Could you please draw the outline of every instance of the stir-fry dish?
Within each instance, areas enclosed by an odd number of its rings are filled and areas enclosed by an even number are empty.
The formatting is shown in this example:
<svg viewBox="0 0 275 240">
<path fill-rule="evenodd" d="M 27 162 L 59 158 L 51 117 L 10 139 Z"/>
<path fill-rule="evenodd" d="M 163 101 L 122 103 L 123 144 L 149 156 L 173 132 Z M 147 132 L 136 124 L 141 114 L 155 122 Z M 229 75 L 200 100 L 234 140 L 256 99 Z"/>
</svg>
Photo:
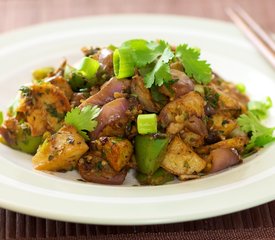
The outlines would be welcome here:
<svg viewBox="0 0 275 240">
<path fill-rule="evenodd" d="M 105 184 L 123 184 L 128 171 L 134 168 L 136 178 L 141 185 L 160 185 L 178 179 L 183 181 L 193 179 L 216 172 L 240 163 L 245 156 L 254 152 L 274 140 L 273 133 L 274 129 L 262 125 L 261 120 L 267 117 L 272 103 L 269 97 L 263 102 L 249 100 L 243 84 L 235 84 L 226 81 L 213 72 L 209 64 L 200 58 L 200 50 L 184 44 L 173 46 L 162 40 L 148 41 L 141 39 L 135 39 L 124 42 L 118 47 L 111 45 L 105 48 L 91 47 L 82 48 L 83 57 L 78 64 L 73 65 L 65 61 L 59 68 L 45 67 L 34 71 L 31 84 L 21 85 L 17 96 L 4 117 L 0 111 L 0 130 L 1 142 L 13 148 L 33 155 L 32 162 L 35 169 L 46 171 L 63 171 L 77 170 L 84 181 Z"/>
</svg>

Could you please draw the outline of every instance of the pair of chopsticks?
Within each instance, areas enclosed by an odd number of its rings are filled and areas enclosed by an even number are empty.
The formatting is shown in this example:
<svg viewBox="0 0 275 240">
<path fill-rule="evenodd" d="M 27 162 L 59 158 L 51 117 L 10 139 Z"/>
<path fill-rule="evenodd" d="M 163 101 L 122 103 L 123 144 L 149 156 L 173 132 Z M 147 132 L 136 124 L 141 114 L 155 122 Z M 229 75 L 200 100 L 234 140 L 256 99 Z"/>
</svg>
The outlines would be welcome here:
<svg viewBox="0 0 275 240">
<path fill-rule="evenodd" d="M 275 70 L 275 43 L 271 36 L 264 31 L 240 6 L 235 6 L 235 7 L 227 9 L 226 12 L 231 19 L 236 25 L 236 26 L 240 28 L 247 37 L 255 46 L 259 51 L 268 61 Z"/>
</svg>

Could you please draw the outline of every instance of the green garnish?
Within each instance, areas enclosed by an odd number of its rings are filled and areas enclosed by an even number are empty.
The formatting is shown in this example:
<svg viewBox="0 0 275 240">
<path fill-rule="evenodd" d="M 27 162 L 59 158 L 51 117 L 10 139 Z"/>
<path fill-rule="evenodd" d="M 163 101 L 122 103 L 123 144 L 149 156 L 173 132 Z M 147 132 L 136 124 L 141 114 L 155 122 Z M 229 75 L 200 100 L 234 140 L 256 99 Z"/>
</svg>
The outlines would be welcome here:
<svg viewBox="0 0 275 240">
<path fill-rule="evenodd" d="M 114 71 L 117 78 L 122 78 L 134 76 L 135 68 L 142 68 L 156 60 L 163 52 L 168 45 L 163 41 L 155 42 L 149 42 L 145 40 L 141 39 L 133 39 L 122 43 L 121 47 L 115 50 L 113 55 L 113 59 Z"/>
<path fill-rule="evenodd" d="M 260 123 L 259 119 L 251 112 L 247 112 L 246 114 L 242 114 L 237 120 L 238 123 L 242 131 L 247 132 L 245 133 L 251 134 L 251 137 L 249 143 L 246 147 L 247 152 L 251 150 L 256 147 L 262 147 L 267 144 L 274 141 L 275 137 L 273 137 L 273 132 L 275 129 L 275 127 L 271 128 L 266 127 Z"/>
<path fill-rule="evenodd" d="M 27 86 L 21 86 L 19 90 L 20 91 L 21 91 L 22 96 L 27 97 L 31 95 L 31 89 Z"/>
<path fill-rule="evenodd" d="M 145 87 L 149 88 L 154 84 L 158 86 L 160 86 L 164 84 L 166 82 L 170 81 L 171 79 L 170 69 L 169 62 L 174 56 L 173 52 L 170 49 L 170 47 L 166 47 L 161 56 L 151 71 L 149 73 L 148 72 L 144 78 Z"/>
<path fill-rule="evenodd" d="M 64 76 L 65 78 L 69 83 L 73 90 L 74 91 L 79 91 L 79 89 L 85 88 L 89 88 L 96 83 L 97 79 L 96 78 L 96 74 L 98 69 L 100 65 L 98 61 L 89 57 L 83 57 L 77 69 L 67 64 L 65 68 Z"/>
<path fill-rule="evenodd" d="M 0 127 L 2 124 L 4 119 L 3 114 L 2 110 L 1 112 L 0 110 Z"/>
<path fill-rule="evenodd" d="M 144 134 L 157 133 L 157 115 L 155 114 L 139 114 L 137 120 L 137 125 L 138 133 L 140 134 Z"/>
<path fill-rule="evenodd" d="M 116 49 L 113 54 L 113 62 L 114 72 L 117 78 L 119 79 L 133 76 L 134 75 L 135 65 L 132 57 L 132 53 L 130 52 L 128 48 L 119 48 L 121 49 Z"/>
<path fill-rule="evenodd" d="M 139 68 L 140 72 L 144 72 L 144 67 L 146 70 L 144 76 L 144 82 L 146 87 L 149 88 L 154 85 L 159 86 L 170 81 L 171 79 L 169 61 L 175 57 L 171 47 L 164 41 L 151 42 L 141 39 L 133 39 L 123 43 L 120 48 L 116 49 L 113 56 L 114 71 L 117 78 L 133 77 L 136 68 Z M 187 75 L 195 79 L 198 83 L 205 84 L 209 83 L 211 81 L 212 71 L 209 64 L 203 60 L 199 60 L 200 54 L 200 50 L 196 48 L 191 48 L 186 44 L 177 46 L 176 55 L 181 61 L 184 66 Z"/>
<path fill-rule="evenodd" d="M 256 101 L 250 101 L 248 104 L 248 110 L 254 114 L 259 120 L 267 118 L 268 114 L 268 110 L 272 107 L 272 101 L 270 97 L 267 97 L 266 100 L 266 102 Z"/>
<path fill-rule="evenodd" d="M 90 132 L 94 130 L 97 125 L 97 121 L 95 120 L 94 120 L 99 114 L 101 110 L 96 106 L 85 106 L 85 107 L 81 109 L 77 107 L 72 109 L 71 111 L 66 114 L 65 118 L 65 122 L 66 124 L 74 126 L 77 130 L 80 135 L 86 140 L 89 140 L 89 136 L 88 136 L 86 131 Z"/>
<path fill-rule="evenodd" d="M 221 96 L 212 89 L 213 88 L 205 87 L 204 90 L 205 98 L 207 102 L 212 108 L 216 109 L 218 105 L 219 100 L 219 96 Z"/>
<path fill-rule="evenodd" d="M 237 86 L 236 87 L 239 92 L 243 94 L 247 93 L 246 92 L 246 88 L 244 84 L 240 83 L 235 85 Z"/>
<path fill-rule="evenodd" d="M 86 77 L 87 79 L 91 79 L 96 73 L 100 65 L 98 61 L 89 57 L 83 57 L 78 68 L 78 71 L 82 73 L 82 75 Z"/>
<path fill-rule="evenodd" d="M 44 68 L 37 69 L 32 72 L 32 79 L 33 77 L 32 81 L 35 83 L 36 82 L 40 82 L 46 78 L 49 74 L 54 72 L 54 68 L 52 67 L 42 67 Z"/>
<path fill-rule="evenodd" d="M 207 84 L 211 81 L 212 71 L 210 65 L 204 60 L 199 60 L 200 55 L 200 51 L 199 51 L 195 48 L 188 47 L 187 43 L 182 45 L 179 45 L 176 49 L 176 57 L 178 57 L 181 61 L 185 69 L 186 74 L 190 77 L 194 78 L 194 80 L 198 83 L 203 84 Z"/>
<path fill-rule="evenodd" d="M 161 40 L 157 42 L 149 42 L 145 40 L 141 39 L 135 39 L 124 42 L 121 47 L 121 48 L 128 49 L 129 52 L 131 52 L 132 58 L 134 62 L 135 67 L 141 68 L 151 63 L 157 59 L 163 52 L 168 45 L 163 41 Z"/>
</svg>

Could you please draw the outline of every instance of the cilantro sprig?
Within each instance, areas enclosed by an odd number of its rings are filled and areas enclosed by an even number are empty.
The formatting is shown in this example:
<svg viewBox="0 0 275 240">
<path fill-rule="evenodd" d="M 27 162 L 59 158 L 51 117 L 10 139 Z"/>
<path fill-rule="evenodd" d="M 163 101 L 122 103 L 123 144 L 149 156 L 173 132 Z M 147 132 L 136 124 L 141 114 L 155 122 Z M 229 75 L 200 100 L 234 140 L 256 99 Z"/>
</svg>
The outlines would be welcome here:
<svg viewBox="0 0 275 240">
<path fill-rule="evenodd" d="M 85 106 L 85 107 L 81 109 L 77 107 L 72 109 L 71 111 L 66 114 L 65 118 L 65 122 L 66 124 L 74 126 L 77 130 L 80 135 L 86 140 L 89 140 L 89 135 L 88 137 L 87 132 L 93 131 L 96 127 L 97 126 L 97 122 L 95 119 L 99 114 L 101 110 L 96 106 Z"/>
<path fill-rule="evenodd" d="M 270 97 L 267 97 L 265 102 L 257 101 L 250 101 L 248 104 L 248 110 L 254 114 L 257 118 L 261 120 L 261 119 L 265 119 L 268 115 L 268 111 L 272 106 L 272 101 Z"/>
<path fill-rule="evenodd" d="M 248 111 L 246 114 L 242 114 L 237 120 L 239 126 L 240 126 L 241 130 L 251 135 L 250 141 L 246 147 L 246 152 L 248 152 L 254 148 L 257 147 L 262 147 L 267 144 L 271 142 L 275 141 L 275 136 L 274 138 L 273 133 L 275 129 L 275 127 L 271 128 L 266 127 L 260 123 L 260 121 L 253 112 Z"/>
<path fill-rule="evenodd" d="M 166 47 L 162 55 L 158 60 L 154 66 L 152 70 L 147 73 L 144 78 L 145 87 L 150 88 L 154 84 L 158 86 L 160 86 L 164 84 L 165 82 L 169 82 L 171 79 L 170 69 L 169 64 L 169 60 L 171 60 L 174 56 L 174 55 L 170 49 L 169 47 Z"/>
<path fill-rule="evenodd" d="M 195 81 L 201 84 L 206 84 L 210 82 L 211 81 L 212 71 L 210 65 L 204 60 L 199 60 L 200 54 L 200 50 L 199 52 L 196 48 L 192 48 L 187 45 L 188 44 L 182 44 L 184 45 L 179 45 L 176 49 L 176 57 L 178 57 L 181 61 L 184 67 L 186 74 L 190 77 L 194 78 Z"/>
<path fill-rule="evenodd" d="M 135 69 L 139 68 L 139 71 L 144 73 L 144 83 L 147 88 L 151 88 L 153 86 L 160 86 L 165 83 L 169 83 L 172 79 L 170 71 L 170 63 L 172 59 L 179 59 L 184 66 L 185 71 L 188 76 L 193 78 L 197 82 L 201 84 L 206 84 L 211 81 L 212 71 L 210 65 L 205 61 L 199 59 L 200 55 L 200 50 L 196 48 L 190 48 L 187 44 L 179 45 L 175 51 L 171 51 L 171 46 L 163 40 L 151 42 L 141 39 L 134 39 L 125 42 L 118 48 L 114 52 L 113 58 L 114 70 L 116 77 L 119 78 L 132 77 L 135 73 Z"/>
</svg>

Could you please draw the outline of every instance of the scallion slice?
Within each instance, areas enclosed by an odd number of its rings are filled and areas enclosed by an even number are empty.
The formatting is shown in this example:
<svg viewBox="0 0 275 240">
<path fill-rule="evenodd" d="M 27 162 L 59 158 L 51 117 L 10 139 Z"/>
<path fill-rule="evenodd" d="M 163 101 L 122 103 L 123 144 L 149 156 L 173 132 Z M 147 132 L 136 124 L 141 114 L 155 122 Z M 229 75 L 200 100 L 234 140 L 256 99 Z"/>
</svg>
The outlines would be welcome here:
<svg viewBox="0 0 275 240">
<path fill-rule="evenodd" d="M 141 134 L 146 134 L 157 133 L 157 115 L 155 114 L 139 114 L 137 120 L 137 125 L 138 133 Z"/>
<path fill-rule="evenodd" d="M 121 49 L 116 49 L 113 54 L 113 60 L 114 72 L 117 78 L 119 79 L 133 76 L 134 74 L 134 69 L 135 67 L 132 55 L 128 48 L 119 48 Z"/>
</svg>

